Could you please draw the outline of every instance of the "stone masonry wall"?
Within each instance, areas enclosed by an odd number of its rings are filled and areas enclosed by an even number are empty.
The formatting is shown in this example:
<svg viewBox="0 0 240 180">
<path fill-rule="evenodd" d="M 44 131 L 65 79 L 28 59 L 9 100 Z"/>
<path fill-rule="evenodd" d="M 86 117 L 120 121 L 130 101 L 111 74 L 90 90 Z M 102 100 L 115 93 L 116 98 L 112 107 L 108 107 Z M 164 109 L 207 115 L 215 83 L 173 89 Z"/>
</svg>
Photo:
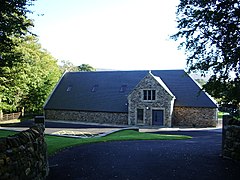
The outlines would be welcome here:
<svg viewBox="0 0 240 180">
<path fill-rule="evenodd" d="M 152 126 L 152 110 L 155 109 L 163 110 L 164 112 L 164 126 L 171 127 L 171 118 L 174 99 L 159 83 L 153 77 L 150 73 L 146 76 L 146 77 L 142 79 L 140 83 L 136 86 L 132 93 L 129 95 L 128 100 L 129 108 L 128 106 L 129 114 L 128 118 L 129 124 L 130 125 L 138 125 L 137 122 L 136 112 L 137 108 L 142 109 L 144 109 L 144 125 Z M 143 90 L 156 90 L 156 100 L 150 101 L 143 100 Z"/>
<path fill-rule="evenodd" d="M 0 138 L 0 179 L 3 180 L 10 180 L 8 179 L 17 180 L 23 179 L 30 180 L 38 180 L 45 179 L 48 174 L 49 168 L 48 170 L 47 150 L 47 146 L 44 140 L 44 125 L 37 125 L 25 131 L 18 133 L 15 135 L 4 138 Z"/>
<path fill-rule="evenodd" d="M 217 123 L 217 109 L 213 108 L 201 108 L 183 107 L 174 107 L 173 114 L 173 126 L 184 127 L 216 127 Z"/>
<path fill-rule="evenodd" d="M 235 120 L 230 116 L 223 116 L 223 134 L 222 151 L 223 157 L 225 157 L 230 158 L 235 160 L 240 161 L 240 122 L 239 120 Z"/>
<path fill-rule="evenodd" d="M 109 124 L 120 125 L 127 125 L 128 121 L 128 117 L 127 113 L 122 113 L 102 112 L 92 112 L 78 111 L 58 110 L 45 110 L 45 119 L 52 120 L 62 120 L 75 121 L 91 123 Z"/>
</svg>

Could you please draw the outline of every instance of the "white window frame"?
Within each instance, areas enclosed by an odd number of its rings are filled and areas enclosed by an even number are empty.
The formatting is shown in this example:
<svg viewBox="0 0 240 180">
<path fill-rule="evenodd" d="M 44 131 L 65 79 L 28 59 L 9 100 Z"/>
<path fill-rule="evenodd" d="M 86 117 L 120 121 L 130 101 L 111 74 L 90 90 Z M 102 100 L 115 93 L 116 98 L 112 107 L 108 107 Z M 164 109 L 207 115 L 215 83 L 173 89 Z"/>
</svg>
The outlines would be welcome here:
<svg viewBox="0 0 240 180">
<path fill-rule="evenodd" d="M 156 93 L 157 95 L 156 90 L 152 89 L 144 89 L 142 92 L 142 97 L 143 101 L 155 101 L 156 99 Z"/>
</svg>

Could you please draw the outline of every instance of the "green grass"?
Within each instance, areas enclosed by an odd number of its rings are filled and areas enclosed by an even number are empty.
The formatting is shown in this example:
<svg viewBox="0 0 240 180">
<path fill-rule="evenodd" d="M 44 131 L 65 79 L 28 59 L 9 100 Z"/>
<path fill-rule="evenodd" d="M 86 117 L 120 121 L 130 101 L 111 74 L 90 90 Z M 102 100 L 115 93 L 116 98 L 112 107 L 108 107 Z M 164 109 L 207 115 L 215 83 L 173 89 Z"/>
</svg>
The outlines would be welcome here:
<svg viewBox="0 0 240 180">
<path fill-rule="evenodd" d="M 221 119 L 222 119 L 223 115 L 229 115 L 229 113 L 225 112 L 220 112 L 219 110 L 218 114 L 218 118 Z M 240 120 L 240 117 L 238 116 L 239 117 L 235 116 L 234 115 L 234 119 L 239 120 Z"/>
<path fill-rule="evenodd" d="M 0 138 L 3 137 L 5 137 L 16 134 L 18 132 L 5 130 L 0 130 Z"/>
<path fill-rule="evenodd" d="M 190 136 L 176 135 L 169 135 L 155 134 L 139 132 L 132 130 L 126 130 L 118 132 L 117 132 L 104 137 L 86 138 L 80 138 L 60 137 L 48 135 L 45 136 L 48 147 L 48 154 L 51 155 L 65 148 L 74 146 L 79 145 L 93 143 L 106 142 L 113 141 L 117 141 L 138 140 L 181 140 L 188 139 L 192 138 Z M 0 129 L 0 137 L 5 137 L 9 135 L 12 135 L 13 133 L 9 131 L 1 131 Z"/>
<path fill-rule="evenodd" d="M 218 114 L 218 118 L 221 119 L 222 119 L 222 118 L 224 114 L 229 114 L 225 112 L 220 112 L 219 110 Z"/>
</svg>

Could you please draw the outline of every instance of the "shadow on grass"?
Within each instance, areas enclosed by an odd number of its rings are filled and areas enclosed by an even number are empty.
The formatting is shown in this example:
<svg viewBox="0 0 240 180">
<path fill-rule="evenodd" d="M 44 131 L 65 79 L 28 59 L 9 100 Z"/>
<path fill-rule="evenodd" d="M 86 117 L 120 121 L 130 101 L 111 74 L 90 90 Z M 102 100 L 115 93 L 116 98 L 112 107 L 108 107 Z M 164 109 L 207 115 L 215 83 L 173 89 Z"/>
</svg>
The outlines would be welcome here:
<svg viewBox="0 0 240 180">
<path fill-rule="evenodd" d="M 77 138 L 63 137 L 59 137 L 48 135 L 46 136 L 46 140 L 48 147 L 48 151 L 49 155 L 53 155 L 58 152 L 66 148 L 67 148 L 79 145 L 94 143 L 99 143 L 115 141 L 122 141 L 143 140 L 184 140 L 191 139 L 192 137 L 184 135 L 173 135 L 159 134 L 145 133 L 132 130 L 124 130 L 122 131 L 116 132 L 103 137 L 85 138 Z"/>
<path fill-rule="evenodd" d="M 159 134 L 145 133 L 132 130 L 123 130 L 103 137 L 85 138 L 81 138 L 61 137 L 57 136 L 45 135 L 45 139 L 48 147 L 48 153 L 50 156 L 66 148 L 67 148 L 80 145 L 94 143 L 99 143 L 115 141 L 120 141 L 141 140 L 185 140 L 190 139 L 193 137 L 182 135 L 173 135 Z M 0 130 L 0 137 L 5 137 L 16 134 L 16 132 L 12 131 L 4 130 Z"/>
</svg>

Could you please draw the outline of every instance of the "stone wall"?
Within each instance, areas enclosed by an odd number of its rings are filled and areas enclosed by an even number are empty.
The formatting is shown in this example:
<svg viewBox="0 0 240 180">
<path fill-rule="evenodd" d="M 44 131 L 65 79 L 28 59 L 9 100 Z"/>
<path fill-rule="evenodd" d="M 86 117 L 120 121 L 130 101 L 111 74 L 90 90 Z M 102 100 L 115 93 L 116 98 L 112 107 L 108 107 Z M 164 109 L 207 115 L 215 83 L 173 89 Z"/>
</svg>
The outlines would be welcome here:
<svg viewBox="0 0 240 180">
<path fill-rule="evenodd" d="M 174 107 L 173 112 L 173 126 L 180 127 L 216 127 L 217 123 L 217 109 L 215 108 L 201 108 L 183 107 Z"/>
<path fill-rule="evenodd" d="M 160 84 L 153 76 L 150 72 L 148 75 L 143 78 L 128 97 L 128 105 L 129 115 L 128 117 L 129 125 L 138 125 L 136 113 L 137 109 L 143 109 L 144 115 L 143 125 L 152 126 L 152 112 L 153 108 L 155 110 L 159 109 L 164 111 L 164 126 L 171 127 L 172 112 L 174 99 Z M 151 101 L 152 100 L 149 101 L 143 100 L 143 90 L 155 90 L 156 92 L 156 99 Z"/>
<path fill-rule="evenodd" d="M 222 147 L 222 151 L 223 157 L 225 157 L 240 161 L 240 121 L 236 120 L 235 120 L 230 116 L 223 116 L 223 136 Z"/>
<path fill-rule="evenodd" d="M 47 151 L 47 147 L 46 143 L 44 139 L 44 125 L 37 125 L 27 130 L 16 134 L 16 135 L 5 138 L 0 138 L 0 180 L 7 180 L 11 179 L 16 180 L 21 179 L 38 180 L 45 179 L 48 174 L 49 169 L 48 168 Z"/>
<path fill-rule="evenodd" d="M 91 123 L 109 124 L 120 125 L 127 125 L 128 121 L 128 115 L 127 113 L 123 113 L 105 112 L 96 112 L 78 111 L 58 110 L 45 110 L 45 119 L 50 120 L 60 120 L 75 121 Z"/>
</svg>

